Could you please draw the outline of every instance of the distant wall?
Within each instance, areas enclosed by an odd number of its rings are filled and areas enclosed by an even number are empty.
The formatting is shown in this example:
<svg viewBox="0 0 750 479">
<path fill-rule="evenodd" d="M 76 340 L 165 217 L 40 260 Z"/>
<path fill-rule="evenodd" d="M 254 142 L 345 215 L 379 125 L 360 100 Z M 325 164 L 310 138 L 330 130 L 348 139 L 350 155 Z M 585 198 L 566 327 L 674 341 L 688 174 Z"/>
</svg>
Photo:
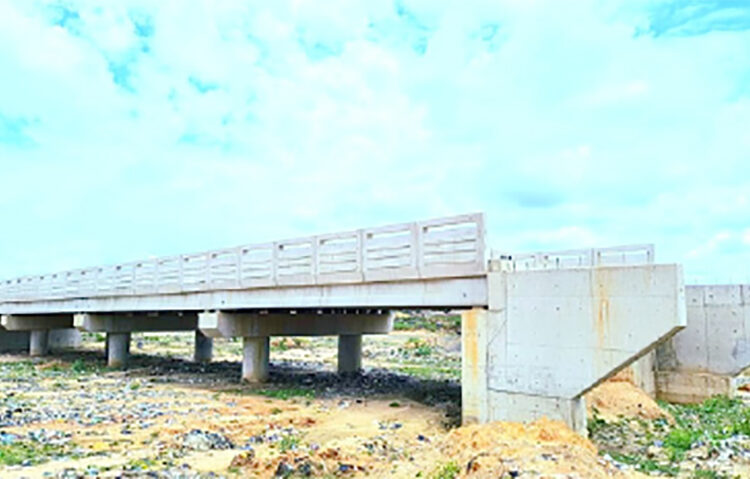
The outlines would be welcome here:
<svg viewBox="0 0 750 479">
<path fill-rule="evenodd" d="M 658 398 L 676 402 L 698 402 L 717 394 L 734 395 L 734 378 L 750 365 L 750 285 L 686 286 L 687 318 L 687 327 L 656 349 L 656 389 Z"/>
</svg>

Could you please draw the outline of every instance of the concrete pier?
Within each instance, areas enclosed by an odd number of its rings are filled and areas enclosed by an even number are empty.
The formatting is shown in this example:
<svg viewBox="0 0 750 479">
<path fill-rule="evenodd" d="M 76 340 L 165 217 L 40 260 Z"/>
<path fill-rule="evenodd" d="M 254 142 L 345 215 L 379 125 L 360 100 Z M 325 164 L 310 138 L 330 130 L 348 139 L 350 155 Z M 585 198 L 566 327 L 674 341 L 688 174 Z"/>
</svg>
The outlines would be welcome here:
<svg viewBox="0 0 750 479">
<path fill-rule="evenodd" d="M 242 381 L 257 383 L 267 381 L 269 373 L 269 357 L 270 345 L 269 336 L 263 337 L 243 337 Z"/>
<path fill-rule="evenodd" d="M 195 332 L 194 357 L 194 362 L 209 362 L 212 360 L 213 348 L 213 339 L 207 336 L 197 329 Z"/>
<path fill-rule="evenodd" d="M 33 357 L 40 356 L 44 356 L 48 354 L 49 350 L 49 330 L 37 330 L 35 331 L 31 331 L 30 336 L 29 355 Z"/>
<path fill-rule="evenodd" d="M 107 365 L 111 368 L 122 368 L 126 366 L 128 361 L 130 350 L 131 333 L 127 332 L 128 333 L 107 333 L 107 345 L 106 349 L 107 353 Z"/>
<path fill-rule="evenodd" d="M 361 370 L 362 346 L 362 335 L 340 335 L 338 339 L 338 373 L 353 373 Z"/>
</svg>

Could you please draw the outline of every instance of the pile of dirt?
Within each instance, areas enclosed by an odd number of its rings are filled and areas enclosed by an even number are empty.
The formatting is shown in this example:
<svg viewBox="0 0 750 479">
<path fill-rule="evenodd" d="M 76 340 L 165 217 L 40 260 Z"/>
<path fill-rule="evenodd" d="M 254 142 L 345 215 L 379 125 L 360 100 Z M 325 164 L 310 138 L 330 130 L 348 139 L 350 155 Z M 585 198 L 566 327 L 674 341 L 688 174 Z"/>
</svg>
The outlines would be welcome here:
<svg viewBox="0 0 750 479">
<path fill-rule="evenodd" d="M 529 424 L 499 422 L 461 427 L 450 432 L 442 443 L 441 450 L 447 460 L 452 461 L 459 471 L 456 477 L 481 478 L 516 477 L 567 477 L 592 479 L 607 478 L 637 478 L 646 477 L 636 473 L 621 471 L 598 456 L 596 447 L 589 441 L 569 429 L 564 423 L 543 418 Z"/>
<path fill-rule="evenodd" d="M 671 422 L 673 419 L 669 413 L 664 410 L 647 394 L 641 389 L 636 386 L 625 376 L 618 376 L 596 387 L 585 396 L 589 417 L 595 415 L 609 422 L 616 421 L 624 417 L 634 417 L 651 420 L 659 418 L 665 418 Z"/>
</svg>

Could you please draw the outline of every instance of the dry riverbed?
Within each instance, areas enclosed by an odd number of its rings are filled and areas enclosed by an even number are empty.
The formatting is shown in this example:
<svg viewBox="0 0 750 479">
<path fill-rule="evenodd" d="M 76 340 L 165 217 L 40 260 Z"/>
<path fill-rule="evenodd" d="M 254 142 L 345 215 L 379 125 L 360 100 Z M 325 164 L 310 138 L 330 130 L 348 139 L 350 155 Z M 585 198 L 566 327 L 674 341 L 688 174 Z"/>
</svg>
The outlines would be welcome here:
<svg viewBox="0 0 750 479">
<path fill-rule="evenodd" d="M 544 420 L 528 425 L 501 423 L 457 428 L 460 409 L 460 341 L 455 318 L 443 317 L 439 329 L 418 320 L 397 323 L 400 332 L 364 339 L 364 375 L 335 375 L 336 338 L 273 338 L 271 381 L 262 387 L 239 384 L 241 344 L 237 341 L 215 341 L 215 361 L 208 365 L 191 364 L 192 334 L 134 334 L 132 347 L 133 359 L 127 372 L 105 369 L 101 336 L 87 334 L 83 350 L 32 360 L 25 356 L 0 356 L 0 478 L 45 477 L 144 477 L 171 478 L 246 477 L 415 477 L 445 479 L 455 477 L 568 477 L 572 478 L 645 477 L 642 473 L 698 478 L 747 477 L 750 415 L 743 402 L 723 400 L 693 409 L 656 405 L 629 384 L 609 385 L 592 399 L 591 442 L 574 434 L 560 423 Z"/>
</svg>

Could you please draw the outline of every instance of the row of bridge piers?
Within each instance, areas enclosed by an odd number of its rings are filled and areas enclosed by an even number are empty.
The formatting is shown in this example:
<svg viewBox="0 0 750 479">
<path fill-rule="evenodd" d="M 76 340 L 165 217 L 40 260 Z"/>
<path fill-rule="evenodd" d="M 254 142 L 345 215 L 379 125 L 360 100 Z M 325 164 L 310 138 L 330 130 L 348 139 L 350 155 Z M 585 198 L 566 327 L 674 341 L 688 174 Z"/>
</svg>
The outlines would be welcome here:
<svg viewBox="0 0 750 479">
<path fill-rule="evenodd" d="M 733 395 L 745 378 L 739 375 L 750 363 L 750 285 L 682 286 L 679 267 L 652 265 L 621 268 L 602 268 L 515 272 L 496 271 L 488 273 L 489 306 L 464 309 L 462 324 L 462 365 L 463 421 L 522 420 L 545 415 L 562 419 L 579 431 L 585 426 L 584 393 L 625 368 L 631 368 L 635 382 L 652 396 L 675 402 L 697 402 L 716 394 Z M 46 356 L 51 349 L 75 347 L 80 341 L 80 332 L 105 333 L 107 365 L 113 368 L 127 367 L 133 332 L 194 331 L 194 362 L 211 362 L 215 338 L 242 338 L 242 380 L 259 383 L 268 379 L 271 336 L 338 336 L 338 371 L 343 374 L 361 370 L 363 335 L 389 333 L 393 326 L 391 310 L 308 310 L 163 311 L 150 313 L 6 314 L 0 320 L 0 350 L 27 348 L 30 356 Z"/>
<path fill-rule="evenodd" d="M 350 373 L 360 371 L 362 362 L 362 334 L 386 334 L 392 330 L 391 313 L 378 311 L 361 313 L 302 313 L 192 312 L 140 314 L 115 314 L 15 315 L 4 315 L 1 320 L 0 349 L 24 346 L 22 342 L 8 343 L 7 335 L 27 334 L 28 352 L 31 357 L 45 356 L 56 347 L 73 347 L 80 343 L 80 332 L 105 333 L 105 352 L 108 368 L 126 368 L 129 359 L 132 332 L 167 332 L 194 331 L 194 348 L 193 361 L 198 362 L 211 362 L 213 355 L 214 338 L 242 338 L 243 349 L 242 379 L 249 382 L 263 382 L 268 378 L 270 349 L 270 336 L 338 335 L 338 373 Z"/>
</svg>

